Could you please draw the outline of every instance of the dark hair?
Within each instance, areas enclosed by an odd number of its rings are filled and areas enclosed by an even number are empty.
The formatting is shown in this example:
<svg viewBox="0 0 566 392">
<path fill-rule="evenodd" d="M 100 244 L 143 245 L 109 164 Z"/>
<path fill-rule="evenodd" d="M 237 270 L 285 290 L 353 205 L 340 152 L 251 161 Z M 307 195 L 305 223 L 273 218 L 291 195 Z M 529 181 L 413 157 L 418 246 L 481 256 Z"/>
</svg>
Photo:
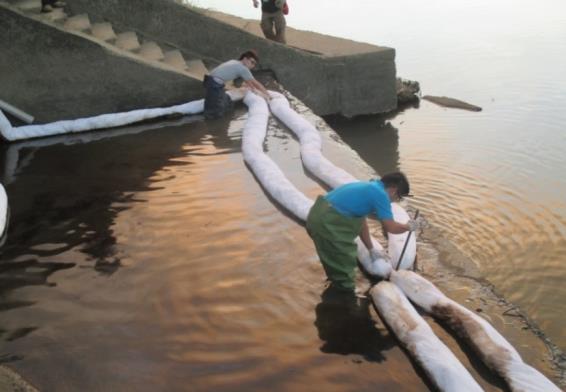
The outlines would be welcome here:
<svg viewBox="0 0 566 392">
<path fill-rule="evenodd" d="M 397 193 L 400 197 L 404 197 L 409 196 L 410 190 L 410 186 L 407 178 L 404 173 L 400 172 L 393 172 L 385 175 L 380 179 L 383 184 L 385 188 L 392 187 L 397 187 Z"/>
<path fill-rule="evenodd" d="M 239 60 L 241 60 L 245 58 L 252 58 L 257 62 L 255 63 L 259 63 L 259 58 L 257 53 L 256 50 L 252 49 L 250 49 L 240 55 Z"/>
</svg>

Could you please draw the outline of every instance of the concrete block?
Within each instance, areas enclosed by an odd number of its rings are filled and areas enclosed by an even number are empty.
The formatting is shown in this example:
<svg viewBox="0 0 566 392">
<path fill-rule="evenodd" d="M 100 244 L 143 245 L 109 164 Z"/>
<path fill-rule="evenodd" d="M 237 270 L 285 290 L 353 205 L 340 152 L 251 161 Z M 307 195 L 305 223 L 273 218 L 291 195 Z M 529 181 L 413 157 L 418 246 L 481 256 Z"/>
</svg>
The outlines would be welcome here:
<svg viewBox="0 0 566 392">
<path fill-rule="evenodd" d="M 150 41 L 143 43 L 140 48 L 138 52 L 139 55 L 144 58 L 151 61 L 159 61 L 164 58 L 164 54 L 162 50 L 157 43 Z"/>
<path fill-rule="evenodd" d="M 91 34 L 96 38 L 103 41 L 108 41 L 116 38 L 116 35 L 111 24 L 107 22 L 100 23 L 96 23 L 92 24 L 91 29 Z"/>
<path fill-rule="evenodd" d="M 138 49 L 140 46 L 136 32 L 125 32 L 117 35 L 115 43 L 116 46 L 121 49 L 130 51 Z"/>
<path fill-rule="evenodd" d="M 70 30 L 83 31 L 91 28 L 90 20 L 87 14 L 79 14 L 81 15 L 76 15 L 69 17 L 65 20 L 64 27 L 65 28 Z"/>
<path fill-rule="evenodd" d="M 202 60 L 190 60 L 186 62 L 186 72 L 192 75 L 201 80 L 204 79 L 205 74 L 208 74 L 208 70 Z"/>
<path fill-rule="evenodd" d="M 185 70 L 186 66 L 187 66 L 183 56 L 180 51 L 175 49 L 176 50 L 171 50 L 164 53 L 164 57 L 162 61 L 167 64 L 171 66 L 180 70 Z"/>
</svg>

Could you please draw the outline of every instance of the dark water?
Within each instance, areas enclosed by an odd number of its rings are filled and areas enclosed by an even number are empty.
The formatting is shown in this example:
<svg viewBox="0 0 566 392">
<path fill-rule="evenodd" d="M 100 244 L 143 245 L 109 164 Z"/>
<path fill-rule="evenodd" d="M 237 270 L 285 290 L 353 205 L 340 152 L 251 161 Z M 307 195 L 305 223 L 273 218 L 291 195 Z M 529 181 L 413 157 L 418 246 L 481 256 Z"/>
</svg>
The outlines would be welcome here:
<svg viewBox="0 0 566 392">
<path fill-rule="evenodd" d="M 199 118 L 12 145 L 3 151 L 4 179 L 12 210 L 10 233 L 0 258 L 0 362 L 8 364 L 44 391 L 199 390 L 353 390 L 428 390 L 424 377 L 403 352 L 364 298 L 345 299 L 325 289 L 324 275 L 305 229 L 270 200 L 243 163 L 240 146 L 245 111 L 240 110 L 232 122 L 203 122 Z M 285 130 L 271 125 L 266 149 L 297 187 L 313 198 L 323 190 L 303 172 L 296 143 Z M 361 178 L 371 170 L 345 146 L 326 131 L 324 135 L 326 150 L 333 160 Z M 440 328 L 435 327 L 489 391 L 502 385 Z M 368 287 L 368 281 L 359 276 L 359 288 Z"/>
<path fill-rule="evenodd" d="M 366 301 L 352 318 L 341 317 L 335 306 L 322 304 L 323 280 L 313 247 L 303 229 L 271 203 L 243 163 L 240 148 L 241 119 L 231 123 L 198 121 L 130 135 L 122 130 L 113 137 L 86 143 L 45 145 L 48 141 L 12 146 L 4 152 L 6 186 L 12 209 L 11 232 L 0 259 L 0 335 L 3 340 L 1 357 L 44 390 L 208 390 L 291 389 L 315 381 L 332 389 L 368 389 L 376 383 L 372 363 L 385 361 L 382 351 L 388 351 L 388 363 L 407 363 L 404 356 L 383 328 L 375 330 Z M 312 196 L 321 190 L 303 174 L 295 151 L 289 151 L 290 138 L 279 130 L 267 147 L 280 164 L 291 166 L 290 177 Z M 387 366 L 377 379 L 389 384 Z M 416 391 L 424 384 L 411 372 Z M 352 356 L 327 356 L 323 352 L 338 352 Z M 362 376 L 353 383 L 347 379 L 352 373 Z"/>
<path fill-rule="evenodd" d="M 524 309 L 562 349 L 566 349 L 566 286 L 562 284 L 566 276 L 566 121 L 566 77 L 566 3 L 557 0 L 529 1 L 455 1 L 441 0 L 430 2 L 407 0 L 391 2 L 315 0 L 292 2 L 288 23 L 294 27 L 396 48 L 397 75 L 420 82 L 423 94 L 454 97 L 482 107 L 481 114 L 442 108 L 424 100 L 418 109 L 407 110 L 384 124 L 382 119 L 365 118 L 350 122 L 336 121 L 331 125 L 379 174 L 399 167 L 409 175 L 417 196 L 413 203 L 440 232 L 436 239 L 444 263 L 461 267 L 466 273 L 487 278 L 501 294 Z M 258 18 L 258 10 L 225 0 L 196 0 L 194 4 L 250 18 Z"/>
</svg>

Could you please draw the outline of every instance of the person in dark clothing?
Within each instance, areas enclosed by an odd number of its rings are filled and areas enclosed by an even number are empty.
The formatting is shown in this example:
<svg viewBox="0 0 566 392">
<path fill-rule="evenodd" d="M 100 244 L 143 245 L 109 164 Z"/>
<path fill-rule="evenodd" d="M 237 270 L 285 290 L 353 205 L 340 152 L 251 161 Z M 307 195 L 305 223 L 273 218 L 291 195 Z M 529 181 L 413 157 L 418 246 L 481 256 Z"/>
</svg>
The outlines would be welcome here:
<svg viewBox="0 0 566 392">
<path fill-rule="evenodd" d="M 286 40 L 285 34 L 286 22 L 283 9 L 287 0 L 261 0 L 262 17 L 260 25 L 264 34 L 265 38 L 285 44 Z M 253 4 L 256 9 L 259 5 L 259 0 L 253 0 Z"/>
</svg>

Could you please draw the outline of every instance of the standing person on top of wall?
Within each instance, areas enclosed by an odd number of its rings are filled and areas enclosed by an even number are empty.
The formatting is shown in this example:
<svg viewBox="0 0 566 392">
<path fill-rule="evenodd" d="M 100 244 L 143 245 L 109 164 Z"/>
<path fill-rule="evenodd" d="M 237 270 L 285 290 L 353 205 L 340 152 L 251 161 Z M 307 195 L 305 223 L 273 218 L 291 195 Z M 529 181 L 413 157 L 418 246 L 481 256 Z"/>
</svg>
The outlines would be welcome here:
<svg viewBox="0 0 566 392">
<path fill-rule="evenodd" d="M 318 255 L 328 278 L 336 289 L 350 292 L 354 291 L 355 285 L 354 280 L 357 261 L 357 247 L 355 240 L 359 235 L 373 260 L 386 257 L 381 251 L 373 247 L 366 219 L 371 214 L 375 215 L 381 222 L 384 230 L 389 233 L 400 234 L 409 231 L 415 231 L 423 226 L 423 221 L 419 219 L 404 224 L 394 221 L 390 202 L 409 196 L 409 183 L 405 175 L 400 172 L 394 172 L 383 176 L 380 180 L 362 181 L 345 184 L 331 191 L 324 196 L 319 196 L 309 213 L 306 224 L 308 234 L 314 241 Z"/>
<path fill-rule="evenodd" d="M 265 38 L 285 44 L 286 42 L 285 34 L 286 22 L 283 10 L 286 4 L 286 0 L 261 0 L 262 17 L 260 25 L 264 34 Z M 259 4 L 259 0 L 253 0 L 254 7 L 257 8 Z"/>
<path fill-rule="evenodd" d="M 246 87 L 268 100 L 270 99 L 269 94 L 263 85 L 254 78 L 251 71 L 259 62 L 259 58 L 256 51 L 252 49 L 245 52 L 240 55 L 239 60 L 230 60 L 221 64 L 212 70 L 209 75 L 206 75 L 203 82 L 206 90 L 204 108 L 204 114 L 206 119 L 213 119 L 223 117 L 226 113 L 232 109 L 232 101 L 225 90 L 225 83 L 238 78 L 242 78 Z"/>
</svg>

